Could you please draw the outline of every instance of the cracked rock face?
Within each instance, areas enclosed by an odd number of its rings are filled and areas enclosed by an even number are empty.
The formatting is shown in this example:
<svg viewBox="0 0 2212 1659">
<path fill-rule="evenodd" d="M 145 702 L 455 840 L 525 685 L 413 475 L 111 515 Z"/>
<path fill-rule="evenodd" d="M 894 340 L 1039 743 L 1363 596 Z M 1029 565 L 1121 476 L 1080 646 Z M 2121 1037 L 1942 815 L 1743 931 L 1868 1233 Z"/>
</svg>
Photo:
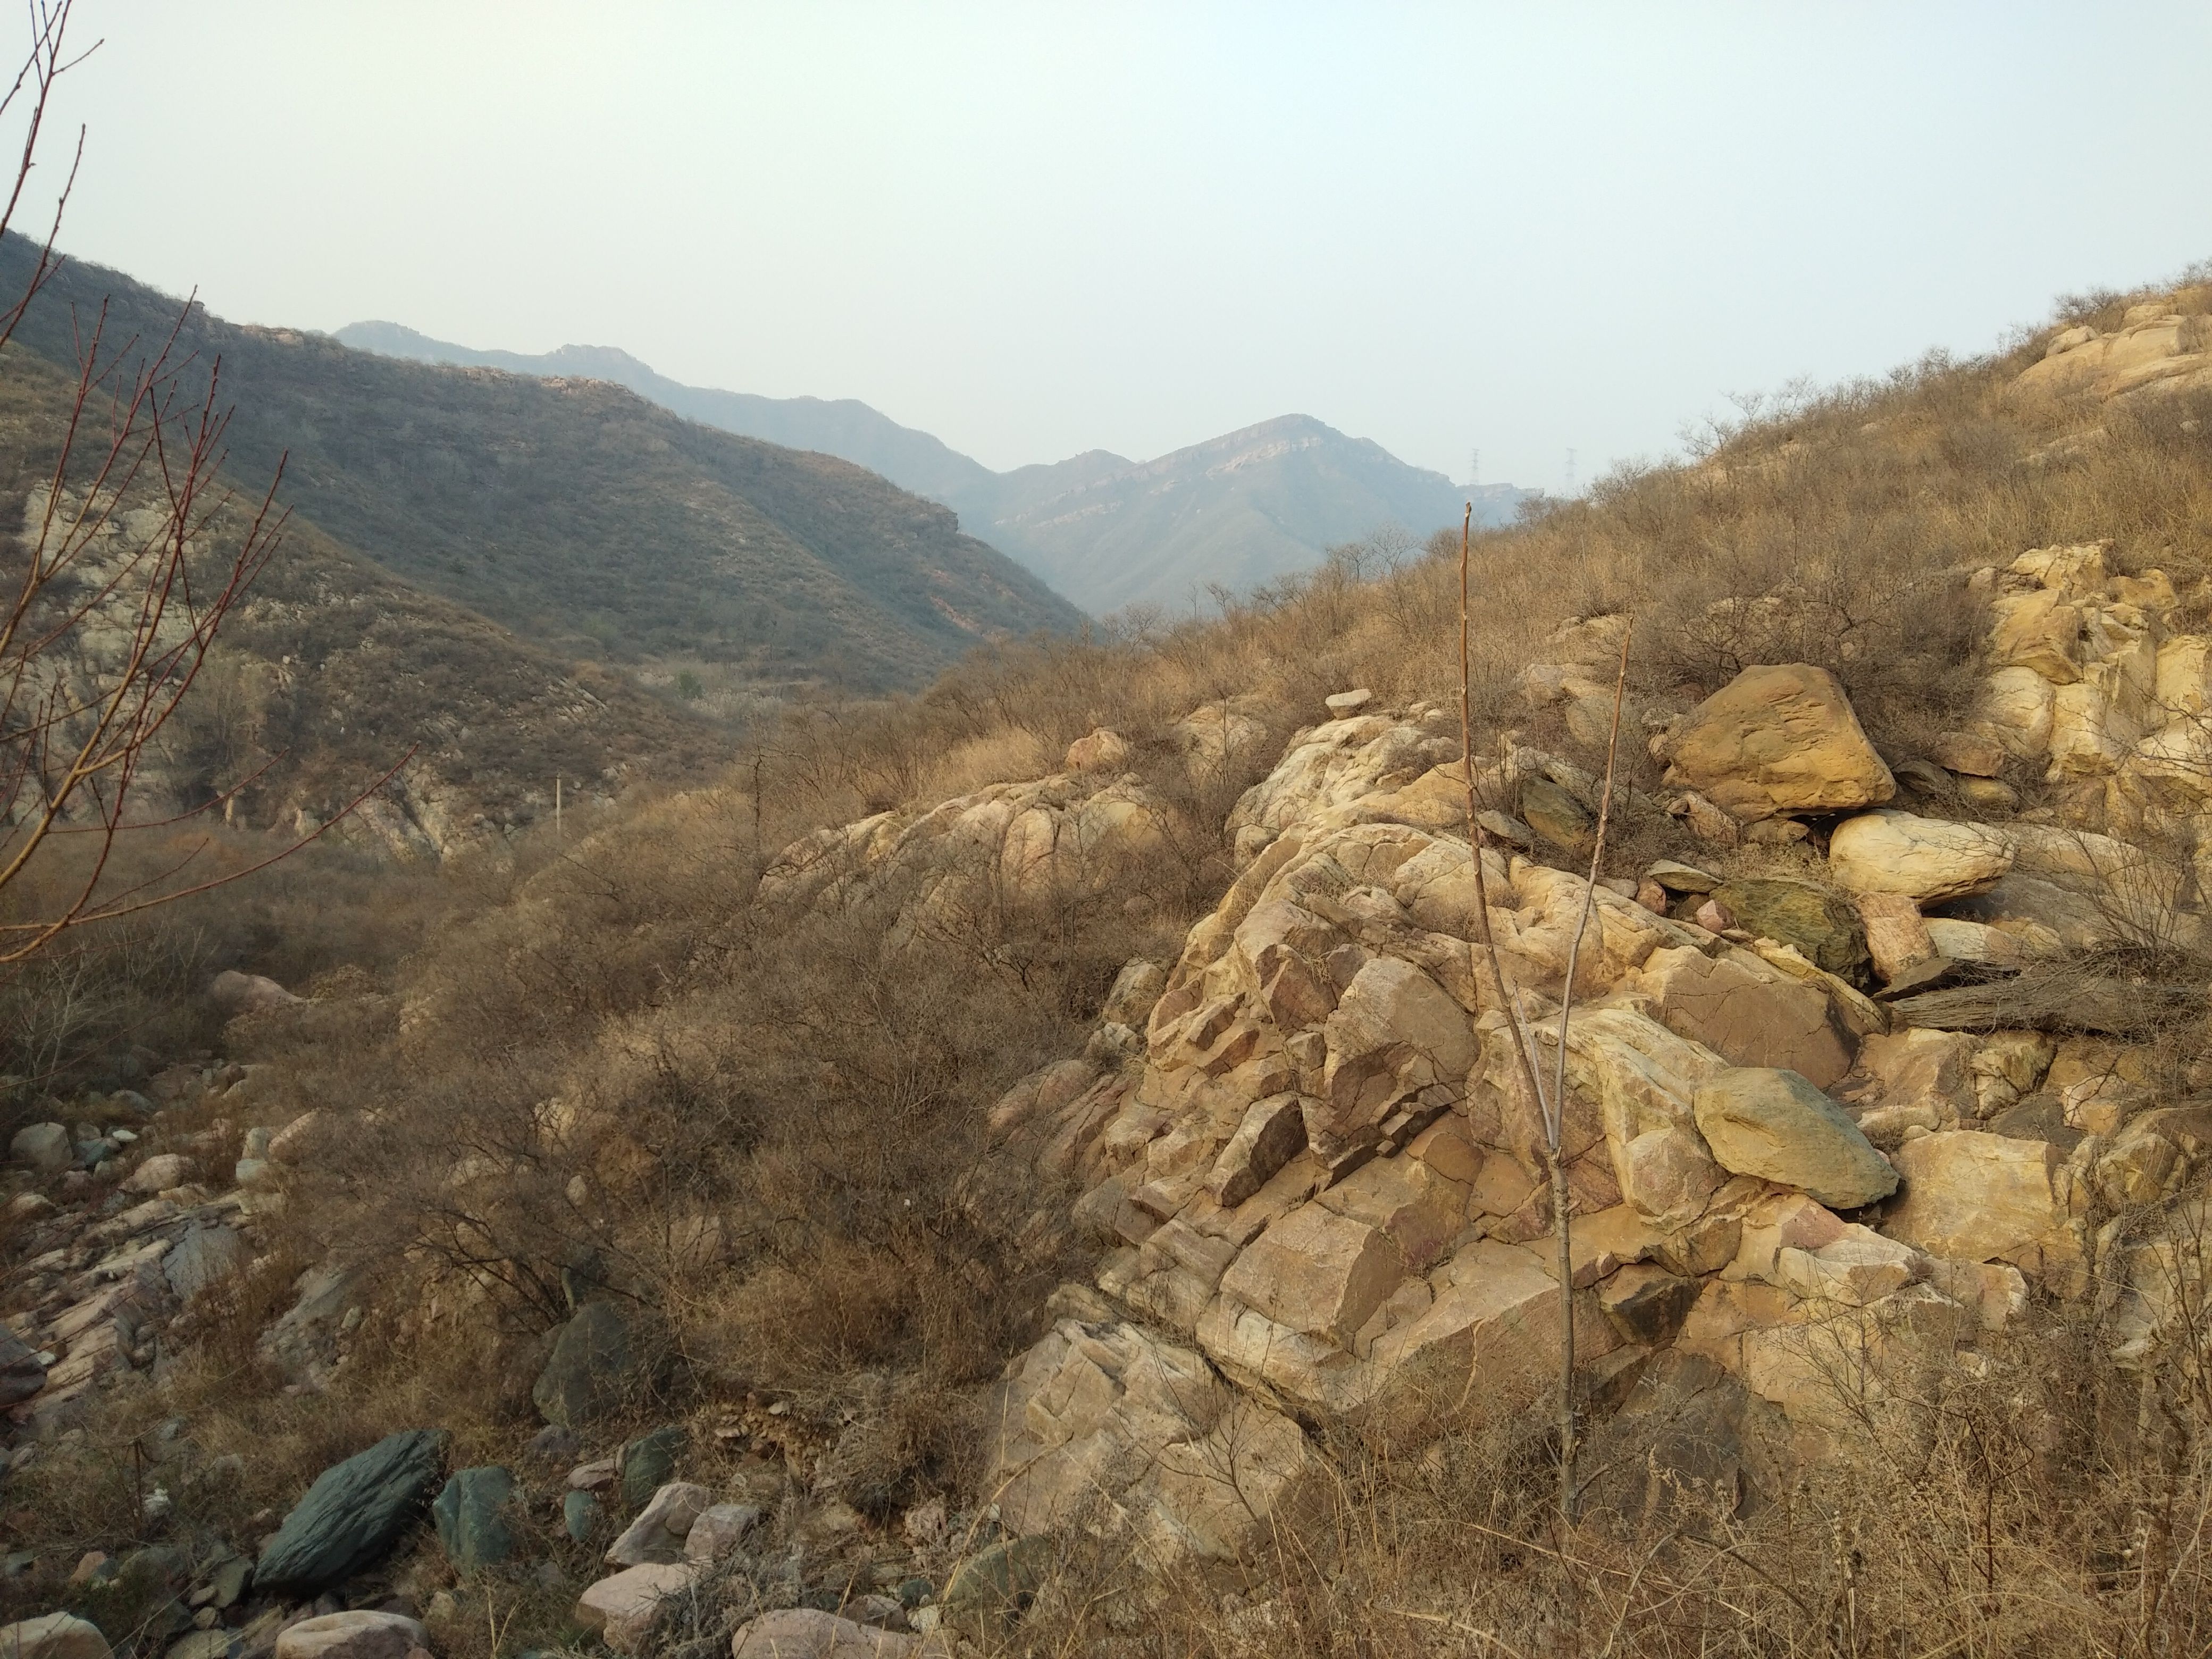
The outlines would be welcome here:
<svg viewBox="0 0 2212 1659">
<path fill-rule="evenodd" d="M 1664 734 L 1673 777 L 1740 840 L 1781 848 L 1806 839 L 1800 817 L 1844 817 L 1842 829 L 1792 854 L 1808 878 L 1779 878 L 1762 847 L 1728 854 L 1717 873 L 1656 866 L 1725 907 L 1724 936 L 1496 845 L 1484 853 L 1481 919 L 1453 723 L 1435 708 L 1360 707 L 1297 734 L 1228 819 L 1241 872 L 1166 969 L 1133 963 L 1085 1056 L 1034 1073 L 992 1109 L 993 1132 L 1079 1189 L 1074 1224 L 1104 1251 L 1090 1284 L 1062 1287 L 1060 1322 L 1010 1368 L 1000 1392 L 992 1482 L 1015 1534 L 1078 1526 L 1118 1538 L 1159 1564 L 1215 1568 L 1311 1519 L 1319 1486 L 1310 1432 L 1349 1433 L 1397 1454 L 1529 1410 L 1556 1384 L 1564 1316 L 1543 1126 L 1522 1088 L 1515 1015 L 1542 1073 L 1566 1078 L 1560 1161 L 1574 1222 L 1565 1305 L 1594 1428 L 1614 1405 L 1697 1468 L 1713 1459 L 1662 1431 L 1674 1413 L 1732 1437 L 1720 1465 L 1747 1482 L 1832 1444 L 1839 1372 L 1863 1395 L 2021 1313 L 2029 1288 L 2081 1293 L 2087 1209 L 2102 1193 L 2166 1194 L 2212 1147 L 2212 1114 L 2166 1109 L 2107 1054 L 2019 1030 L 1929 1030 L 1860 993 L 1871 949 L 1886 980 L 1973 961 L 1985 975 L 2026 971 L 2112 933 L 2114 914 L 2172 905 L 2181 884 L 2123 837 L 2078 824 L 1979 826 L 1887 809 L 1897 786 L 1832 676 L 1790 665 L 1750 669 Z M 918 872 L 925 906 L 957 888 L 949 847 L 1041 869 L 1107 787 L 1139 800 L 1139 779 L 1001 785 L 906 823 L 879 817 L 817 836 L 763 884 L 770 899 Z M 2122 609 L 2149 599 L 2076 549 L 2022 560 L 2008 580 L 2081 615 L 2068 647 L 2085 686 L 2160 672 L 2157 632 Z M 1962 764 L 2002 772 L 2068 728 L 2061 688 L 2017 660 L 1993 672 L 1992 705 L 2025 712 L 1948 743 Z M 1595 783 L 1566 763 L 1523 748 L 1477 776 L 1487 797 L 1524 799 L 1531 779 L 1589 807 Z M 1516 1006 L 1501 1007 L 1476 939 L 1484 921 Z M 2142 1294 L 2136 1349 L 2154 1347 L 2171 1312 Z M 1574 1006 L 1562 1042 L 1558 1017 L 1572 954 Z M 2212 664 L 2178 653 L 2173 675 Z"/>
</svg>

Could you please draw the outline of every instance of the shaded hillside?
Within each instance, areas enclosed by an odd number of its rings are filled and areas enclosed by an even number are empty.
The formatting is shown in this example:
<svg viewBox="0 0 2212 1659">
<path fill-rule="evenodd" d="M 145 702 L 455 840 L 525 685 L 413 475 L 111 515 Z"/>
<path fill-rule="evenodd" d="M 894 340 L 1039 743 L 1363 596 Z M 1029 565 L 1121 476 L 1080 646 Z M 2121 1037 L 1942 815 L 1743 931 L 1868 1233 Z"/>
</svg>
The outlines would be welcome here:
<svg viewBox="0 0 2212 1659">
<path fill-rule="evenodd" d="M 393 852 L 434 852 L 525 824 L 550 811 L 556 777 L 572 798 L 608 797 L 645 775 L 680 776 L 711 762 L 719 750 L 713 732 L 608 669 L 564 661 L 466 608 L 413 586 L 343 547 L 309 520 L 295 514 L 274 558 L 225 628 L 198 684 L 161 738 L 142 781 L 149 802 L 190 809 L 251 776 L 236 807 L 247 827 L 289 829 L 326 819 L 410 753 L 415 757 L 363 811 L 362 826 Z M 43 500 L 67 415 L 71 383 L 52 367 L 10 347 L 0 380 L 0 532 L 15 535 L 27 499 Z M 243 514 L 234 508 L 217 516 L 218 541 Z M 75 635 L 62 648 L 90 647 Z"/>
<path fill-rule="evenodd" d="M 479 349 L 431 338 L 394 322 L 370 321 L 344 326 L 333 337 L 349 348 L 428 363 L 482 367 L 541 377 L 586 377 L 615 382 L 687 418 L 792 448 L 817 451 L 863 465 L 915 493 L 949 504 L 992 489 L 998 475 L 930 434 L 901 425 L 858 399 L 781 398 L 684 385 L 660 374 L 627 352 L 611 347 L 569 344 L 543 355 Z"/>
<path fill-rule="evenodd" d="M 392 570 L 563 653 L 623 660 L 677 653 L 736 665 L 759 684 L 884 690 L 918 684 L 976 643 L 1004 635 L 1073 625 L 1078 614 L 1017 565 L 958 530 L 954 515 L 848 463 L 734 436 L 686 421 L 604 380 L 540 380 L 486 370 L 441 369 L 350 350 L 326 337 L 228 325 L 196 307 L 184 335 L 190 349 L 221 361 L 228 398 L 238 406 L 229 436 L 234 464 L 246 476 L 266 476 L 289 451 L 285 497 L 324 529 Z M 18 341 L 52 360 L 71 362 L 73 322 L 107 299 L 118 325 L 149 337 L 169 326 L 176 302 L 118 273 L 71 262 L 26 320 Z M 20 283 L 28 246 L 12 237 L 0 253 L 0 283 Z"/>
<path fill-rule="evenodd" d="M 586 375 L 615 381 L 678 413 L 740 434 L 848 459 L 957 510 L 963 523 L 1094 614 L 1145 602 L 1181 608 L 1216 586 L 1238 592 L 1319 564 L 1328 548 L 1395 524 L 1419 538 L 1458 518 L 1471 493 L 1437 473 L 1405 465 L 1371 441 L 1352 439 L 1306 416 L 1287 416 L 1140 463 L 1098 451 L 1000 474 L 856 400 L 780 399 L 681 385 L 616 348 L 571 345 L 537 356 L 476 349 L 431 338 L 392 322 L 351 324 L 336 337 L 362 349 L 427 362 L 492 367 L 539 376 Z M 1498 483 L 1473 490 L 1478 524 L 1503 526 L 1533 492 Z"/>
</svg>

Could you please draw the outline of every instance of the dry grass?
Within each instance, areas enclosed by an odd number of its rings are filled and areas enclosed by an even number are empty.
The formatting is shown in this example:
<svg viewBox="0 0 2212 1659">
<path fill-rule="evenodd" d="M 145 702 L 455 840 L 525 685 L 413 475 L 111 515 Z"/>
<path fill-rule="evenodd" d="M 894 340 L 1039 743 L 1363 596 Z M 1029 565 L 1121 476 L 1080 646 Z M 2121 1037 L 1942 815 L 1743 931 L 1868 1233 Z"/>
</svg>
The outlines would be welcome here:
<svg viewBox="0 0 2212 1659">
<path fill-rule="evenodd" d="M 236 1534 L 329 1462 L 397 1427 L 447 1425 L 464 1461 L 520 1462 L 543 1339 L 580 1290 L 650 1309 L 678 1363 L 599 1432 L 607 1441 L 673 1415 L 700 1427 L 780 1400 L 795 1464 L 873 1516 L 970 1481 L 977 1394 L 1036 1330 L 1047 1292 L 1085 1266 L 1066 1231 L 1064 1199 L 988 1144 L 983 1109 L 1017 1077 L 1079 1048 L 1114 972 L 1132 955 L 1167 958 L 1231 877 L 1224 814 L 1329 692 L 1364 684 L 1394 705 L 1455 693 L 1455 576 L 1446 554 L 1376 547 L 1174 628 L 1137 618 L 1074 641 L 994 647 L 915 698 L 814 705 L 744 736 L 727 778 L 693 792 L 641 793 L 562 842 L 543 830 L 428 876 L 380 877 L 339 860 L 288 866 L 179 959 L 187 977 L 234 962 L 329 993 L 306 1013 L 234 1028 L 225 1041 L 269 1062 L 284 1102 L 325 1106 L 372 1127 L 297 1180 L 264 1264 L 204 1317 L 205 1341 L 161 1389 L 122 1389 L 88 1430 L 84 1459 L 23 1477 L 8 1499 L 51 1553 L 131 1534 L 125 1450 L 173 1412 L 189 1416 L 194 1468 L 239 1467 L 194 1499 L 207 1523 Z M 2207 1493 L 2203 1407 L 2183 1376 L 2143 1389 L 2094 1359 L 2093 1329 L 2072 1318 L 1936 1379 L 1863 1429 L 1850 1457 L 1741 1515 L 1689 1492 L 1601 1505 L 1571 1534 L 1555 1530 L 1542 1431 L 1515 1425 L 1397 1463 L 1349 1443 L 1323 1447 L 1338 1483 L 1329 1524 L 1242 1583 L 1127 1587 L 1111 1555 L 1071 1542 L 1064 1578 L 998 1647 L 1036 1654 L 2200 1652 L 2208 1599 L 2195 1516 Z M 1960 717 L 1972 692 L 1966 572 L 2050 542 L 2111 538 L 2121 568 L 2166 569 L 2200 620 L 2212 619 L 2212 398 L 2023 406 L 2007 391 L 2036 343 L 1795 401 L 1723 434 L 1691 465 L 1631 472 L 1476 544 L 1475 702 L 1484 745 L 1530 742 L 1593 768 L 1602 760 L 1516 684 L 1564 622 L 1624 610 L 1638 617 L 1631 688 L 1641 708 L 1683 707 L 1753 660 L 1810 659 L 1838 673 L 1884 752 L 1901 759 Z M 946 927 L 898 928 L 899 889 L 793 918 L 754 905 L 757 878 L 784 845 L 816 829 L 1054 769 L 1067 743 L 1103 724 L 1128 737 L 1170 829 L 1157 865 L 1045 905 L 997 893 Z M 301 1267 L 342 1249 L 386 1287 L 325 1395 L 283 1394 L 252 1342 Z M 562 1592 L 487 1586 L 441 1643 L 471 1658 L 560 1637 Z M 1616 817 L 1613 869 L 1686 847 L 1652 801 L 1656 768 L 1628 742 L 1630 798 Z M 1255 754 L 1186 764 L 1173 723 L 1234 696 L 1270 733 Z M 543 1545 L 563 1575 L 589 1563 L 550 1534 Z"/>
</svg>

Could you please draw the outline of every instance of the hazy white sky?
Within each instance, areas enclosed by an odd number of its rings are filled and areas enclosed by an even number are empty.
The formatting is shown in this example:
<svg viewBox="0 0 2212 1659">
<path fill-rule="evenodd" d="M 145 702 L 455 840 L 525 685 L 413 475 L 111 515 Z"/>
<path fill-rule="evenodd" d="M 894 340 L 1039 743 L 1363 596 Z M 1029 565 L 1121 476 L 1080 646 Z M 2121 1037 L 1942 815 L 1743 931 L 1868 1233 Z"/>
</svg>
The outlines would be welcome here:
<svg viewBox="0 0 2212 1659">
<path fill-rule="evenodd" d="M 64 245 L 243 320 L 324 328 L 383 317 L 470 344 L 540 351 L 570 341 L 623 346 L 678 380 L 776 395 L 856 396 L 999 468 L 1100 447 L 1144 458 L 1276 414 L 1301 410 L 1462 479 L 1478 446 L 1484 477 L 1558 488 L 1568 446 L 1585 481 L 1613 458 L 1659 455 L 1732 392 L 1880 371 L 1935 345 L 1978 350 L 2070 289 L 2148 282 L 2212 255 L 2212 8 L 2203 4 L 1249 4 L 478 3 L 474 0 L 80 0 L 78 33 L 106 45 L 68 83 L 61 118 L 90 130 Z"/>
</svg>

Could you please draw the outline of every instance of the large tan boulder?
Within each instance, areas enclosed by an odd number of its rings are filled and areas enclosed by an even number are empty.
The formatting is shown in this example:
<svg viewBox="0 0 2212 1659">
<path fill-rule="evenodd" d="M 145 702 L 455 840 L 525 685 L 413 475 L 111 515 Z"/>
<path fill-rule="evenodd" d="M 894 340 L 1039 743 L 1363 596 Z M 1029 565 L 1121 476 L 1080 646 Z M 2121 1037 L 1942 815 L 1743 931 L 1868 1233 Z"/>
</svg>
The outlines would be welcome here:
<svg viewBox="0 0 2212 1659">
<path fill-rule="evenodd" d="M 1127 769 L 1133 757 L 1133 748 L 1123 736 L 1109 728 L 1099 727 L 1070 744 L 1063 761 L 1064 770 L 1073 774 L 1097 771 L 1119 772 Z"/>
<path fill-rule="evenodd" d="M 1833 1018 L 1829 999 L 1814 986 L 1788 977 L 1746 951 L 1714 958 L 1691 946 L 1654 951 L 1637 978 L 1638 988 L 1651 999 L 1659 1019 L 1671 1030 L 1714 1050 L 1736 1066 L 1783 1067 L 1801 1073 L 1823 1090 L 1840 1079 L 1851 1067 L 1851 1045 Z"/>
<path fill-rule="evenodd" d="M 1893 1155 L 1904 1192 L 1882 1224 L 1881 1231 L 1934 1255 L 1968 1261 L 2006 1261 L 2031 1273 L 2039 1272 L 2073 1254 L 2069 1231 L 2069 1211 L 2057 1188 L 2062 1154 L 2051 1143 L 1967 1130 L 1929 1133 L 1905 1142 Z"/>
<path fill-rule="evenodd" d="M 1126 1526 L 1149 1559 L 1162 1565 L 1228 1561 L 1301 1522 L 1316 1492 L 1317 1471 L 1296 1423 L 1253 1401 L 1239 1400 L 1200 1355 L 1129 1323 L 1065 1319 L 1011 1366 L 997 1396 L 985 1486 L 994 1494 L 1003 1525 L 1019 1536 L 1085 1524 L 1110 1534 Z"/>
<path fill-rule="evenodd" d="M 2001 596 L 1991 602 L 1995 620 L 1991 633 L 1991 653 L 2002 666 L 2031 670 L 2051 684 L 2063 685 L 2079 679 L 2081 672 L 2078 659 L 2082 619 L 2081 610 L 2051 590 L 2038 589 L 2023 593 Z"/>
<path fill-rule="evenodd" d="M 1896 1190 L 1898 1174 L 1834 1100 L 1793 1071 L 1741 1066 L 1724 1073 L 1698 1090 L 1693 1102 L 1698 1127 L 1723 1169 L 1798 1188 L 1833 1209 L 1856 1208 Z"/>
<path fill-rule="evenodd" d="M 2012 868 L 2014 854 L 2006 836 L 1982 826 L 1923 817 L 1893 809 L 1852 817 L 1836 827 L 1830 842 L 1829 870 L 1838 884 L 1853 893 L 1900 894 L 1924 905 L 1988 890 Z"/>
<path fill-rule="evenodd" d="M 1845 811 L 1881 805 L 1895 796 L 1894 779 L 1863 732 L 1841 685 L 1826 669 L 1799 664 L 1751 667 L 1693 710 L 1674 736 L 1667 782 L 1700 793 L 1741 821 L 1751 822 L 1783 815 Z"/>
<path fill-rule="evenodd" d="M 1381 1228 L 1316 1204 L 1301 1206 L 1268 1228 L 1239 1255 L 1222 1280 L 1221 1290 L 1289 1329 L 1329 1339 L 1348 1348 L 1354 1334 L 1406 1275 L 1406 1263 L 1397 1244 Z"/>
<path fill-rule="evenodd" d="M 1320 1413 L 1355 1423 L 1377 1440 L 1421 1442 L 1447 1422 L 1490 1421 L 1526 1408 L 1556 1375 L 1559 1354 L 1559 1291 L 1548 1267 L 1548 1239 L 1525 1248 L 1485 1239 L 1463 1247 L 1425 1278 L 1407 1279 L 1379 1306 L 1348 1346 L 1330 1335 L 1292 1329 L 1224 1290 L 1197 1324 L 1199 1344 L 1226 1375 L 1248 1389 L 1266 1391 Z M 1595 1359 L 1619 1346 L 1620 1339 L 1591 1296 L 1577 1298 L 1574 1325 L 1578 1358 Z"/>
<path fill-rule="evenodd" d="M 2032 668 L 2006 666 L 1993 672 L 1984 684 L 1976 724 L 2015 758 L 2032 761 L 2043 759 L 2049 752 L 2054 721 L 2055 684 Z"/>
<path fill-rule="evenodd" d="M 1723 1056 L 1632 1008 L 1615 1006 L 1578 1010 L 1569 1029 L 1568 1072 L 1573 1093 L 1596 1104 L 1619 1191 L 1637 1212 L 1664 1231 L 1686 1225 L 1703 1212 L 1708 1197 L 1727 1180 L 1697 1132 L 1692 1101 L 1698 1088 L 1729 1069 Z"/>
</svg>

